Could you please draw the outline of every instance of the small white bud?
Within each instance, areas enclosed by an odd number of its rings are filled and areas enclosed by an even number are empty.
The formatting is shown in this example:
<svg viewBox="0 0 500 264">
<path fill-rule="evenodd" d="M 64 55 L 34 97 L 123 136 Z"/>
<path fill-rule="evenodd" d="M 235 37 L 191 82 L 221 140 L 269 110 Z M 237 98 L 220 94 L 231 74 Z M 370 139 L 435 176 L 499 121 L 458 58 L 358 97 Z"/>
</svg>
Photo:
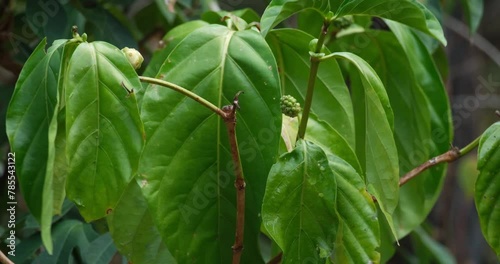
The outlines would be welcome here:
<svg viewBox="0 0 500 264">
<path fill-rule="evenodd" d="M 130 48 L 126 47 L 122 49 L 122 51 L 126 56 L 131 65 L 136 69 L 140 68 L 144 59 L 140 52 L 133 48 Z"/>
</svg>

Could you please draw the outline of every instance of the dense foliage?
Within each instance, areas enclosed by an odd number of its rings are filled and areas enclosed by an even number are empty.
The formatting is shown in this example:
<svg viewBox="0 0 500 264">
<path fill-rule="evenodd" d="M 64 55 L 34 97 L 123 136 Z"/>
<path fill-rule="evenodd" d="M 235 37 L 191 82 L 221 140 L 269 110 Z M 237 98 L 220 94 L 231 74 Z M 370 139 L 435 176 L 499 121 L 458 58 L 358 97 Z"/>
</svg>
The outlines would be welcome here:
<svg viewBox="0 0 500 264">
<path fill-rule="evenodd" d="M 181 23 L 163 36 L 167 46 L 156 51 L 142 74 L 163 81 L 166 87 L 140 76 L 111 36 L 91 33 L 100 30 L 111 32 L 116 19 L 99 22 L 107 13 L 90 15 L 88 10 L 64 7 L 65 12 L 79 13 L 91 24 L 82 35 L 74 30 L 72 39 L 61 39 L 71 28 L 58 32 L 50 31 L 50 25 L 39 30 L 53 42 L 49 46 L 46 37 L 39 43 L 23 67 L 8 109 L 6 128 L 11 148 L 16 157 L 19 184 L 27 205 L 41 230 L 20 243 L 17 259 L 21 264 L 34 254 L 40 261 L 65 262 L 70 259 L 86 263 L 108 263 L 117 250 L 132 263 L 230 263 L 240 205 L 236 198 L 239 191 L 233 184 L 240 165 L 245 181 L 244 237 L 241 263 L 264 263 L 276 256 L 284 263 L 382 263 L 391 257 L 398 240 L 414 232 L 425 241 L 426 235 L 420 226 L 433 207 L 442 187 L 447 164 L 438 162 L 403 185 L 399 180 L 417 166 L 449 150 L 453 135 L 449 103 L 435 55 L 446 42 L 435 4 L 425 5 L 415 0 L 361 0 L 339 1 L 317 0 L 272 0 L 261 17 L 249 9 L 233 11 L 206 11 L 200 19 Z M 500 127 L 496 122 L 477 141 L 457 152 L 458 157 L 479 144 L 478 167 L 480 174 L 476 183 L 475 199 L 484 236 L 496 254 L 500 254 L 500 151 Z M 228 122 L 213 108 L 236 107 L 233 97 L 242 90 L 236 115 L 236 134 L 226 132 Z M 159 0 L 152 7 L 169 23 L 183 18 L 180 12 L 186 0 L 169 9 Z M 481 14 L 480 1 L 465 1 L 471 30 L 476 30 Z M 87 224 L 76 217 L 59 221 L 74 205 Z M 236 136 L 239 161 L 235 162 L 231 139 Z M 297 22 L 297 28 L 283 26 L 290 18 Z M 84 28 L 77 14 L 71 23 Z M 36 255 L 41 242 L 46 251 Z M 133 40 L 129 32 L 123 36 Z"/>
</svg>

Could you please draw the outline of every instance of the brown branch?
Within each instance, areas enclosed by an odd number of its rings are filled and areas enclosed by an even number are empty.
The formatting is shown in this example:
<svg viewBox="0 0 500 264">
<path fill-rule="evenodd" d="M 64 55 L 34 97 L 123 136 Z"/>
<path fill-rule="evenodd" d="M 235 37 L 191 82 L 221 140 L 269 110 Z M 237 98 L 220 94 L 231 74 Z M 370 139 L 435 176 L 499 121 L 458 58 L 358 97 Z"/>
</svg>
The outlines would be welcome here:
<svg viewBox="0 0 500 264">
<path fill-rule="evenodd" d="M 0 253 L 0 263 L 7 264 L 14 264 L 14 262 L 13 262 L 5 255 L 4 254 L 1 250 Z"/>
<path fill-rule="evenodd" d="M 269 264 L 277 264 L 281 263 L 282 258 L 282 254 L 284 253 L 281 252 L 273 258 L 268 262 L 266 263 Z"/>
<path fill-rule="evenodd" d="M 405 184 L 412 179 L 424 171 L 432 167 L 445 162 L 452 162 L 456 160 L 461 157 L 461 152 L 459 151 L 461 150 L 456 147 L 452 147 L 452 149 L 444 153 L 429 160 L 415 168 L 402 177 L 399 182 L 399 186 L 401 186 Z"/>
<path fill-rule="evenodd" d="M 234 166 L 234 170 L 236 178 L 234 184 L 237 194 L 236 230 L 235 235 L 235 241 L 232 247 L 233 253 L 233 264 L 239 264 L 243 248 L 244 229 L 245 211 L 245 185 L 240 159 L 235 129 L 236 125 L 236 111 L 239 107 L 238 98 L 242 91 L 240 91 L 235 95 L 232 105 L 224 106 L 222 109 L 227 116 L 223 119 L 226 125 L 228 133 L 232 159 Z"/>
</svg>

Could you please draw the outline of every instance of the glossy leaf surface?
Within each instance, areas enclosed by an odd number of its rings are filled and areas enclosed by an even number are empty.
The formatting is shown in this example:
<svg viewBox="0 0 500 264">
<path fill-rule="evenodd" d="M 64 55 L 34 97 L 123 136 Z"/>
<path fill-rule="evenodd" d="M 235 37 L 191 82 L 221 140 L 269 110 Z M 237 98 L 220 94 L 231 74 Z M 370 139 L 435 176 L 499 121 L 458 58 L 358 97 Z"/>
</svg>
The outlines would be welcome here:
<svg viewBox="0 0 500 264">
<path fill-rule="evenodd" d="M 57 106 L 57 91 L 62 52 L 65 40 L 58 41 L 45 52 L 46 41 L 44 38 L 39 44 L 24 66 L 19 78 L 7 112 L 7 120 L 6 124 L 10 145 L 15 155 L 15 162 L 21 165 L 15 167 L 21 189 L 25 200 L 31 212 L 41 225 L 42 239 L 48 251 L 52 252 L 51 227 L 51 221 L 53 213 L 53 200 L 52 179 L 53 175 L 47 167 L 49 159 L 49 149 L 53 152 L 54 145 L 49 143 L 49 125 L 53 119 L 55 110 Z"/>
<path fill-rule="evenodd" d="M 346 52 L 337 52 L 332 54 L 333 58 L 345 59 L 355 66 L 351 73 L 352 82 L 352 99 L 355 110 L 356 142 L 356 146 L 355 150 L 358 158 L 365 173 L 365 178 L 368 189 L 376 198 L 390 226 L 392 227 L 392 214 L 397 205 L 399 197 L 399 177 L 397 149 L 393 135 L 394 116 L 384 86 L 374 70 L 368 63 L 358 56 L 352 53 Z"/>
<path fill-rule="evenodd" d="M 479 145 L 478 156 L 478 169 L 480 173 L 476 182 L 475 195 L 475 199 L 476 207 L 478 212 L 482 231 L 486 240 L 500 258 L 500 210 L 497 209 L 500 208 L 500 122 L 497 122 L 485 131 L 481 137 Z"/>
<path fill-rule="evenodd" d="M 373 0 L 354 0 L 352 1 L 344 1 L 343 3 L 335 15 L 339 17 L 347 15 L 366 15 L 377 16 L 402 23 L 426 33 L 438 39 L 442 44 L 446 45 L 446 40 L 441 25 L 434 15 L 422 4 L 416 0 L 387 0 L 383 1 Z"/>
<path fill-rule="evenodd" d="M 266 36 L 269 31 L 282 21 L 294 14 L 305 9 L 313 9 L 319 12 L 318 16 L 319 15 L 325 16 L 331 8 L 329 0 L 273 0 L 267 7 L 262 16 L 261 21 L 261 27 L 262 35 Z"/>
<path fill-rule="evenodd" d="M 141 113 L 146 128 L 147 142 L 141 160 L 139 178 L 154 220 L 168 248 L 179 262 L 199 263 L 204 261 L 222 263 L 229 262 L 232 254 L 230 247 L 234 241 L 235 219 L 235 197 L 233 169 L 225 124 L 219 117 L 193 100 L 164 87 L 154 85 L 148 87 L 143 100 Z M 257 241 L 260 224 L 259 214 L 268 171 L 277 157 L 281 119 L 279 104 L 280 95 L 277 68 L 271 51 L 260 34 L 253 30 L 235 32 L 221 25 L 212 25 L 193 31 L 167 57 L 157 76 L 186 88 L 192 91 L 220 107 L 229 104 L 239 90 L 246 92 L 240 96 L 240 108 L 238 112 L 236 129 L 243 171 L 246 178 L 246 212 L 243 260 L 260 263 Z M 196 239 L 185 239 L 195 234 Z"/>
<path fill-rule="evenodd" d="M 65 85 L 66 91 L 66 150 L 68 162 L 67 194 L 69 198 L 75 202 L 84 218 L 88 221 L 100 218 L 111 212 L 137 169 L 139 159 L 139 155 L 143 145 L 144 132 L 134 94 L 129 92 L 121 86 L 121 82 L 129 89 L 140 86 L 138 76 L 123 53 L 115 47 L 107 43 L 101 42 L 81 43 L 72 55 L 67 74 L 71 77 L 66 79 Z"/>
<path fill-rule="evenodd" d="M 263 223 L 266 229 L 283 251 L 283 263 L 322 263 L 320 259 L 328 257 L 333 254 L 333 245 L 336 238 L 337 229 L 339 224 L 336 209 L 336 184 L 335 177 L 329 166 L 326 155 L 320 147 L 308 141 L 299 140 L 295 148 L 292 152 L 283 155 L 272 168 L 269 174 L 262 212 Z"/>
</svg>

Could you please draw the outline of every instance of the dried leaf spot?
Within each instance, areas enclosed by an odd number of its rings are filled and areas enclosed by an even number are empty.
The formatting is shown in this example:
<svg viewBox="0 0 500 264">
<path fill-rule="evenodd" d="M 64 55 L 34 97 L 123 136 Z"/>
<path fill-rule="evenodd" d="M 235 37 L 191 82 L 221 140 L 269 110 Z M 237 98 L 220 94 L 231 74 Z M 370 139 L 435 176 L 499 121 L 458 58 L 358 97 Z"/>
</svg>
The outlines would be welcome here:
<svg viewBox="0 0 500 264">
<path fill-rule="evenodd" d="M 109 207 L 106 211 L 107 216 L 108 215 L 111 214 L 113 210 L 110 208 Z"/>
<path fill-rule="evenodd" d="M 148 182 L 147 180 L 142 180 L 140 186 L 141 188 L 145 188 L 143 187 L 147 186 Z"/>
</svg>

